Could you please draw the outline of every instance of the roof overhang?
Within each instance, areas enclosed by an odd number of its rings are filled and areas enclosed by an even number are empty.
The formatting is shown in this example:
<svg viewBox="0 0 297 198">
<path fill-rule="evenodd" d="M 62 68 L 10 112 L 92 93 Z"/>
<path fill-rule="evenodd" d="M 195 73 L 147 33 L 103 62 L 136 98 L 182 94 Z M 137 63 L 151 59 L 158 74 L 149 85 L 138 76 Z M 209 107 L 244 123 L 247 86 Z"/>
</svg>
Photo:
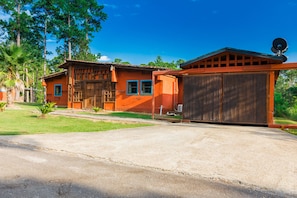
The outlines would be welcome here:
<svg viewBox="0 0 297 198">
<path fill-rule="evenodd" d="M 168 75 L 181 76 L 188 75 L 203 74 L 224 73 L 233 73 L 256 72 L 260 72 L 277 71 L 284 70 L 297 69 L 297 62 L 295 63 L 291 63 L 275 64 L 251 66 L 231 67 L 230 68 L 226 67 L 222 68 L 197 68 L 187 69 L 172 71 L 156 71 L 152 73 L 155 75 Z"/>
<path fill-rule="evenodd" d="M 67 71 L 61 71 L 63 72 L 58 72 L 45 76 L 44 76 L 41 78 L 45 80 L 49 79 L 61 76 L 65 76 L 67 73 Z"/>
<path fill-rule="evenodd" d="M 283 61 L 282 57 L 263 53 L 260 53 L 252 51 L 238 49 L 227 47 L 201 56 L 183 63 L 179 66 L 184 69 L 185 69 L 190 65 L 197 62 L 202 61 L 221 54 L 226 53 L 236 54 L 245 56 L 249 56 L 259 58 L 271 60 L 274 62 L 278 63 L 282 63 Z"/>
<path fill-rule="evenodd" d="M 112 66 L 117 69 L 121 69 L 136 70 L 150 71 L 163 70 L 169 70 L 166 68 L 151 66 L 144 66 L 132 65 L 115 63 L 111 63 L 93 62 L 88 61 L 70 60 L 66 60 L 66 62 L 60 65 L 59 68 L 67 69 L 71 66 L 79 66 L 86 67 L 84 66 L 101 67 L 110 67 Z"/>
</svg>

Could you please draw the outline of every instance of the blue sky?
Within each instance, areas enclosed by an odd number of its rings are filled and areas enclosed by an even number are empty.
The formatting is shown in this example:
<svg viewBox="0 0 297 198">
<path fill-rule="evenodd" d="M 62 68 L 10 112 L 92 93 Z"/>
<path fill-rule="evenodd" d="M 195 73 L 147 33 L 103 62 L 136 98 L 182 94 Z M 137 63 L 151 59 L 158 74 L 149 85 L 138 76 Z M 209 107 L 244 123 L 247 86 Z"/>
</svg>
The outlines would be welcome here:
<svg viewBox="0 0 297 198">
<path fill-rule="evenodd" d="M 205 54 L 225 47 L 229 47 L 271 54 L 272 41 L 277 37 L 281 37 L 286 39 L 289 45 L 289 49 L 286 53 L 289 62 L 297 61 L 297 0 L 243 0 L 239 1 L 231 0 L 125 0 L 98 0 L 98 3 L 105 5 L 104 11 L 108 14 L 108 19 L 102 23 L 102 30 L 95 34 L 91 47 L 93 53 L 101 53 L 104 58 L 111 61 L 117 58 L 127 61 L 133 64 L 147 63 L 154 60 L 159 55 L 166 61 L 170 62 L 180 59 L 189 60 Z"/>
</svg>

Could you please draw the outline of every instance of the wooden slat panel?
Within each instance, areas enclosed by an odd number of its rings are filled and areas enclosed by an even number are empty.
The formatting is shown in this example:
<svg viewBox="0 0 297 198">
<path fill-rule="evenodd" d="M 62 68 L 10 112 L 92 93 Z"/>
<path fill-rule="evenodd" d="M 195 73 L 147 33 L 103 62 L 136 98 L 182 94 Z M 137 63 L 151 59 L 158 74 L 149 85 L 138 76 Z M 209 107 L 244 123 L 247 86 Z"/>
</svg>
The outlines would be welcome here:
<svg viewBox="0 0 297 198">
<path fill-rule="evenodd" d="M 184 77 L 184 119 L 207 122 L 219 122 L 221 91 L 221 75 L 208 75 L 206 76 L 188 76 Z"/>
<path fill-rule="evenodd" d="M 223 122 L 230 123 L 239 123 L 262 124 L 267 124 L 267 89 L 266 91 L 267 83 L 267 73 L 262 73 L 260 74 L 224 74 L 223 81 L 224 86 L 223 91 Z"/>
</svg>

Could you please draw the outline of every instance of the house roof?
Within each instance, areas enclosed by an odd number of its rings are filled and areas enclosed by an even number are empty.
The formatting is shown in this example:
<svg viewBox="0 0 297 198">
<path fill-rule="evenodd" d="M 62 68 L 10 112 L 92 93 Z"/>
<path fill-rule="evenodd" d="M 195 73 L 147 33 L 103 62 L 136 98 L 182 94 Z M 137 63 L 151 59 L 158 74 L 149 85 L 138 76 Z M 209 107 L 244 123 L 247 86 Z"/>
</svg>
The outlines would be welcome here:
<svg viewBox="0 0 297 198">
<path fill-rule="evenodd" d="M 66 60 L 66 62 L 60 65 L 59 68 L 63 68 L 66 69 L 73 64 L 76 64 L 80 66 L 102 66 L 109 67 L 114 66 L 115 68 L 128 69 L 135 70 L 133 69 L 142 70 L 154 71 L 159 70 L 167 70 L 168 68 L 157 67 L 153 66 L 143 66 L 127 64 L 111 63 L 94 62 L 77 60 Z"/>
<path fill-rule="evenodd" d="M 66 71 L 61 71 L 63 72 L 58 72 L 47 75 L 43 77 L 42 78 L 46 80 L 47 79 L 48 79 L 61 76 L 66 75 Z"/>
<path fill-rule="evenodd" d="M 269 60 L 279 61 L 281 64 L 283 61 L 282 57 L 273 55 L 267 54 L 251 51 L 238 49 L 227 47 L 226 47 L 210 53 L 200 56 L 196 58 L 183 63 L 179 66 L 182 68 L 184 68 L 188 65 L 192 64 L 192 63 L 200 61 L 223 53 L 226 52 L 237 54 L 245 55 L 260 58 L 271 59 Z"/>
</svg>

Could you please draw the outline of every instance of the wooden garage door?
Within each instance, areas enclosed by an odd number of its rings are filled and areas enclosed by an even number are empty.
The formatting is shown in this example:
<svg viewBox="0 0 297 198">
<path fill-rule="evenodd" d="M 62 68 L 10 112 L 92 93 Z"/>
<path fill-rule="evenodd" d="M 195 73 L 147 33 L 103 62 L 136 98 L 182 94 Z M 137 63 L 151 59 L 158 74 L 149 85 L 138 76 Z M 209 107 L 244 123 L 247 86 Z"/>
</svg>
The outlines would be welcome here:
<svg viewBox="0 0 297 198">
<path fill-rule="evenodd" d="M 222 122 L 229 123 L 240 123 L 263 124 L 267 124 L 267 73 L 262 73 L 260 74 L 224 74 L 223 77 L 223 111 Z"/>
<path fill-rule="evenodd" d="M 208 76 L 202 75 L 204 76 L 188 76 L 184 77 L 184 106 L 183 115 L 184 119 L 199 121 L 206 121 L 219 122 L 220 118 L 220 108 L 221 92 L 222 94 L 221 87 L 221 75 L 206 75 Z"/>
<path fill-rule="evenodd" d="M 255 73 L 253 74 L 224 74 L 210 75 L 188 76 L 184 76 L 184 102 L 183 115 L 184 119 L 195 121 L 226 123 L 251 124 L 267 124 L 267 73 Z"/>
</svg>

